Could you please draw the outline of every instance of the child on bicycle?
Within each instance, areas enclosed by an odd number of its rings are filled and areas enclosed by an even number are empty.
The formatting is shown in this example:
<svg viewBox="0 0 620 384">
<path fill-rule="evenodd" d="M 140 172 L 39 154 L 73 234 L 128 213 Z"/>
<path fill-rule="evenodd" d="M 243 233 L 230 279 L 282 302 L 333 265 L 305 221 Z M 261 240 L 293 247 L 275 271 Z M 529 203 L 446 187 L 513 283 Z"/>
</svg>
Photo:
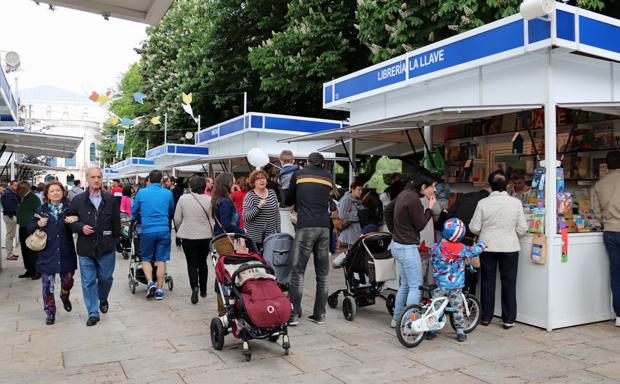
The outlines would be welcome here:
<svg viewBox="0 0 620 384">
<path fill-rule="evenodd" d="M 465 223 L 457 218 L 450 218 L 444 224 L 442 233 L 444 237 L 440 242 L 436 243 L 431 251 L 432 259 L 434 284 L 438 285 L 432 296 L 444 296 L 448 298 L 454 311 L 453 316 L 457 331 L 457 340 L 462 343 L 467 339 L 464 330 L 463 300 L 462 289 L 464 287 L 466 262 L 470 263 L 472 258 L 479 256 L 487 246 L 484 242 L 479 242 L 471 247 L 465 246 L 461 241 L 466 231 Z"/>
</svg>

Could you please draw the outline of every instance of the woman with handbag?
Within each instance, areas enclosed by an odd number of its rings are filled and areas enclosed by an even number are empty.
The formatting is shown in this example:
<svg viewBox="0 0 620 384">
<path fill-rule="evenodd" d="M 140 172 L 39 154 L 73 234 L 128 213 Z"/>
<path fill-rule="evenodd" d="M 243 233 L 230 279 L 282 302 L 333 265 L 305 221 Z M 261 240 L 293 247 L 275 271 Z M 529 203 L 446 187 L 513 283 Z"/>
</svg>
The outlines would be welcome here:
<svg viewBox="0 0 620 384">
<path fill-rule="evenodd" d="M 69 297 L 70 291 L 73 286 L 75 270 L 77 269 L 77 258 L 71 229 L 69 225 L 78 218 L 66 216 L 66 210 L 68 206 L 68 201 L 64 199 L 64 187 L 57 181 L 52 181 L 45 186 L 44 193 L 45 203 L 40 206 L 27 229 L 30 236 L 27 240 L 28 245 L 38 251 L 37 267 L 42 275 L 42 294 L 46 316 L 46 324 L 51 325 L 55 323 L 56 308 L 54 294 L 55 276 L 60 273 L 61 287 L 60 298 L 67 313 L 73 309 Z"/>
<path fill-rule="evenodd" d="M 175 211 L 174 222 L 177 229 L 177 237 L 182 239 L 182 245 L 187 261 L 188 274 L 192 291 L 191 301 L 195 305 L 198 301 L 198 292 L 203 299 L 207 294 L 207 282 L 208 272 L 207 261 L 210 243 L 213 233 L 211 210 L 211 197 L 204 194 L 206 184 L 204 178 L 196 175 L 190 178 L 189 183 L 190 193 L 180 197 Z"/>
</svg>

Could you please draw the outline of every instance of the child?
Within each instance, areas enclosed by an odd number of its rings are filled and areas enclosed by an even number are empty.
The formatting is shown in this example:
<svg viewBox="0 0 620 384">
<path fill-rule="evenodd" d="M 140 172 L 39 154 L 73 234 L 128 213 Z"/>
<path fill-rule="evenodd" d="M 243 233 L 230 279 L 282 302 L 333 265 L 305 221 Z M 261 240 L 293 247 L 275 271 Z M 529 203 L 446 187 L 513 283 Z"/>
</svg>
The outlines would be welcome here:
<svg viewBox="0 0 620 384">
<path fill-rule="evenodd" d="M 456 311 L 452 314 L 457 331 L 457 341 L 464 342 L 466 338 L 464 331 L 463 320 L 463 303 L 462 288 L 464 287 L 465 275 L 465 261 L 474 261 L 466 259 L 474 258 L 480 255 L 487 246 L 484 242 L 479 242 L 471 247 L 467 247 L 460 242 L 466 231 L 465 225 L 459 218 L 450 218 L 444 223 L 443 232 L 443 240 L 435 244 L 432 250 L 433 278 L 437 288 L 432 294 L 436 296 L 444 296 L 448 297 L 451 307 Z"/>
</svg>

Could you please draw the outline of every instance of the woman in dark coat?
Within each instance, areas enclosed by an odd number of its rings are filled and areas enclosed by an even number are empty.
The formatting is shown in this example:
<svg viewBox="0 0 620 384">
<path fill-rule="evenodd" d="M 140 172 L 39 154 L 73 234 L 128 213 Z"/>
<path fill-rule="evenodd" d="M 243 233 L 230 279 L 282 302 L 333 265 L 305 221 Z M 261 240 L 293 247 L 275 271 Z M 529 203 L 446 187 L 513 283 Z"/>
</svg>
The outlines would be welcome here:
<svg viewBox="0 0 620 384">
<path fill-rule="evenodd" d="M 45 202 L 37 211 L 27 229 L 29 234 L 34 233 L 38 228 L 47 234 L 47 240 L 45 248 L 38 253 L 37 267 L 42 275 L 42 294 L 44 305 L 44 310 L 47 316 L 46 321 L 48 325 L 54 324 L 56 310 L 54 294 L 55 276 L 60 273 L 61 287 L 60 298 L 66 311 L 72 311 L 72 306 L 69 300 L 69 294 L 74 282 L 74 274 L 77 267 L 77 258 L 71 229 L 68 224 L 78 219 L 74 217 L 68 217 L 65 213 L 68 206 L 68 201 L 64 199 L 63 187 L 58 181 L 52 181 L 45 186 L 44 192 Z"/>
</svg>

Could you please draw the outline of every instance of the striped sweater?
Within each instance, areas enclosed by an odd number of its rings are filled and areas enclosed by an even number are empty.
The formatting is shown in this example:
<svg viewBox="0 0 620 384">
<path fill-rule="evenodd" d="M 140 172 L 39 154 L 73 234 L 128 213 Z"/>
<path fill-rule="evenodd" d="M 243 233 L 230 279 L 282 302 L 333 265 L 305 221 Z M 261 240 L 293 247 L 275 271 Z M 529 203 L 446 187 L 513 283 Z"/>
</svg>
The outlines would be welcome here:
<svg viewBox="0 0 620 384">
<path fill-rule="evenodd" d="M 279 204 L 276 193 L 272 189 L 268 189 L 268 195 L 266 204 L 259 209 L 259 205 L 261 198 L 252 189 L 247 193 L 243 201 L 243 212 L 244 228 L 247 232 L 247 236 L 251 238 L 256 243 L 262 243 L 267 236 L 281 232 L 281 228 L 279 208 Z"/>
</svg>

